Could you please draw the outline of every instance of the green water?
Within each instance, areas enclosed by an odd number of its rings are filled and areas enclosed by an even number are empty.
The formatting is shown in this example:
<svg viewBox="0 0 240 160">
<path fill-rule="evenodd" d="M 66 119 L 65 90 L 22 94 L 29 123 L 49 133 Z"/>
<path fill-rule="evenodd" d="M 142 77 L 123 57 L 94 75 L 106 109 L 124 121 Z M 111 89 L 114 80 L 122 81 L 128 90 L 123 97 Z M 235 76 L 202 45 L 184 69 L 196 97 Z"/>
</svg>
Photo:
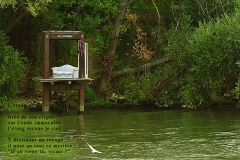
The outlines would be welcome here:
<svg viewBox="0 0 240 160">
<path fill-rule="evenodd" d="M 59 114 L 53 113 L 48 113 L 44 114 L 55 118 L 50 120 L 61 122 L 60 126 L 60 130 L 50 131 L 9 131 L 7 128 L 9 119 L 8 115 L 30 115 L 41 116 L 42 112 L 31 112 L 17 113 L 13 112 L 0 114 L 0 160 L 11 159 L 54 159 L 58 160 L 65 159 L 123 159 L 189 159 L 240 159 L 240 110 L 234 109 L 198 110 L 184 110 L 180 109 L 174 110 L 160 110 L 156 111 L 136 110 L 111 109 L 107 110 L 86 110 L 83 115 L 78 115 L 74 112 L 70 112 L 68 116 L 64 113 Z M 8 138 L 32 138 L 43 139 L 50 138 L 63 140 L 58 144 L 72 145 L 71 149 L 67 147 L 62 149 L 63 153 L 48 153 L 51 149 L 43 148 L 46 153 L 11 153 L 9 147 Z M 103 153 L 92 153 L 88 143 L 94 148 Z M 12 144 L 19 145 L 28 143 L 17 142 Z M 39 152 L 40 148 L 32 148 L 35 152 Z M 31 150 L 25 147 L 17 150 Z M 43 144 L 36 141 L 36 145 Z"/>
</svg>

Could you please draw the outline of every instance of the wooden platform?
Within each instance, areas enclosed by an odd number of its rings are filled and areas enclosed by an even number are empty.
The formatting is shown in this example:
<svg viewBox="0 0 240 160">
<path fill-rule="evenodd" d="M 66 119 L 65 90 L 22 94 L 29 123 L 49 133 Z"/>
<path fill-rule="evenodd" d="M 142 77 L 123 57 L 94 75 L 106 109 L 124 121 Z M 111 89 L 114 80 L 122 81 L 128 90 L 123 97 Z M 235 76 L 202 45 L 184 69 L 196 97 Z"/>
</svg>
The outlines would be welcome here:
<svg viewBox="0 0 240 160">
<path fill-rule="evenodd" d="M 43 106 L 42 110 L 45 111 L 49 111 L 49 109 L 51 98 L 50 98 L 51 96 L 50 91 L 53 90 L 77 90 L 78 92 L 78 103 L 79 107 L 78 110 L 78 114 L 79 114 L 84 111 L 84 86 L 87 84 L 92 83 L 90 82 L 94 79 L 86 78 L 80 78 L 72 79 L 74 78 L 64 79 L 55 79 L 50 77 L 46 79 L 47 78 L 39 77 L 32 77 L 31 79 L 36 81 L 40 81 L 43 85 Z"/>
<path fill-rule="evenodd" d="M 92 83 L 90 82 L 94 79 L 86 78 L 74 78 L 76 79 L 70 78 L 66 78 L 68 79 L 62 78 L 61 79 L 59 78 L 55 79 L 50 77 L 47 79 L 46 79 L 42 77 L 31 77 L 31 79 L 45 83 L 49 83 L 60 82 L 67 82 L 82 83 L 86 83 L 84 84 L 88 83 Z"/>
<path fill-rule="evenodd" d="M 39 81 L 45 84 L 49 84 L 49 89 L 52 90 L 76 90 L 81 89 L 82 85 L 90 84 L 93 79 L 80 78 L 76 79 L 56 79 L 48 78 L 50 79 L 45 79 L 41 77 L 34 77 L 31 79 L 38 81 Z"/>
</svg>

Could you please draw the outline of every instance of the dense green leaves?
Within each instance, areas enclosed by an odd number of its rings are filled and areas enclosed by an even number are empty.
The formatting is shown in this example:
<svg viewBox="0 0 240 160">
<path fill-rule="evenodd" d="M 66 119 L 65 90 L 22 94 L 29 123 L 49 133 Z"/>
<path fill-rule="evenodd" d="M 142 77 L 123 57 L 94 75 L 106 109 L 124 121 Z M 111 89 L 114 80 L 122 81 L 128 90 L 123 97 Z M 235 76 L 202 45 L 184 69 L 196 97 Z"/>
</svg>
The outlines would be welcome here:
<svg viewBox="0 0 240 160">
<path fill-rule="evenodd" d="M 31 13 L 33 16 L 37 16 L 38 14 L 44 12 L 42 11 L 46 10 L 46 8 L 48 4 L 49 3 L 53 1 L 49 0 L 33 0 L 35 1 L 27 0 L 23 1 L 17 0 L 0 0 L 0 4 L 1 8 L 7 8 L 10 4 L 15 10 L 20 6 L 21 6 Z"/>
<path fill-rule="evenodd" d="M 15 50 L 14 49 L 12 46 L 7 45 L 8 40 L 4 33 L 0 32 L 0 58 L 1 56 L 0 63 L 0 69 L 1 73 L 0 84 L 0 98 L 7 97 L 11 97 L 15 96 L 18 92 L 18 86 L 19 88 L 18 82 L 24 77 L 25 67 L 23 64 L 23 60 L 25 59 L 21 58 L 21 57 L 20 53 Z"/>
<path fill-rule="evenodd" d="M 178 80 L 180 82 L 179 87 L 179 91 L 177 95 L 179 97 L 179 101 L 185 106 L 194 107 L 216 103 L 225 101 L 226 99 L 225 95 L 233 95 L 233 91 L 239 71 L 235 63 L 240 59 L 239 48 L 240 30 L 238 26 L 237 17 L 238 16 L 232 17 L 225 16 L 225 17 L 216 21 L 205 24 L 200 24 L 198 28 L 190 34 L 186 34 L 187 37 L 183 38 L 185 42 L 177 39 L 170 44 L 170 50 L 171 56 L 174 60 L 177 68 L 177 72 L 180 77 Z"/>
</svg>

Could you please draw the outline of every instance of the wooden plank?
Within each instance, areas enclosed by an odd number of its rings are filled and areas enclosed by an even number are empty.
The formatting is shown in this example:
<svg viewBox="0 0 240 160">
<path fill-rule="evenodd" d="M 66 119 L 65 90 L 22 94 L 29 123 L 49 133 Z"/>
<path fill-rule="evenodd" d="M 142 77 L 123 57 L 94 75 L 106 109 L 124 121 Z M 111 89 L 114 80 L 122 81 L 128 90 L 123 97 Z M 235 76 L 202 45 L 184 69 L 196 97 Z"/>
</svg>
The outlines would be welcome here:
<svg viewBox="0 0 240 160">
<path fill-rule="evenodd" d="M 57 83 L 59 84 L 54 83 L 54 85 L 50 85 L 50 89 L 53 90 L 77 90 L 81 89 L 81 84 L 79 83 L 67 84 L 61 83 Z"/>
<path fill-rule="evenodd" d="M 84 33 L 82 32 L 75 32 L 77 33 L 73 32 L 55 32 L 53 33 L 49 33 L 49 37 L 50 39 L 61 40 L 79 40 L 83 38 L 84 37 Z"/>
<path fill-rule="evenodd" d="M 77 83 L 89 83 L 94 80 L 90 78 L 82 78 L 68 79 L 60 79 L 46 78 L 47 79 L 40 77 L 32 77 L 30 78 L 36 81 L 39 81 L 44 83 L 48 83 L 49 81 L 49 83 L 60 82 L 67 82 L 69 81 Z"/>
</svg>

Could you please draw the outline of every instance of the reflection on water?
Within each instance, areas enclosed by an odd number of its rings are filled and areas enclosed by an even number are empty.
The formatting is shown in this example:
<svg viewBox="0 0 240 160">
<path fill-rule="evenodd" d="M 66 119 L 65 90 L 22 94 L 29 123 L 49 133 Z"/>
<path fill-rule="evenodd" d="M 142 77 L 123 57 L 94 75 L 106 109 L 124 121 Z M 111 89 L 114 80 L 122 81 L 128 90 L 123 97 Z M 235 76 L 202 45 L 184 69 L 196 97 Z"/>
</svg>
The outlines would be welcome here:
<svg viewBox="0 0 240 160">
<path fill-rule="evenodd" d="M 59 159 L 149 159 L 240 159 L 240 110 L 233 109 L 203 110 L 164 110 L 154 111 L 132 110 L 116 110 L 110 109 L 108 110 L 88 110 L 82 115 L 78 115 L 74 112 L 67 115 L 65 114 L 47 113 L 55 117 L 55 120 L 61 122 L 61 130 L 53 132 L 34 132 L 31 136 L 44 138 L 49 137 L 61 138 L 67 144 L 72 144 L 73 148 L 65 153 L 40 155 L 41 154 L 10 154 L 6 152 L 7 144 L 7 139 L 9 136 L 28 137 L 30 135 L 22 133 L 18 135 L 5 129 L 5 123 L 8 113 L 0 114 L 0 125 L 1 129 L 0 146 L 0 159 Z M 32 113 L 26 112 L 25 115 L 31 115 L 33 114 L 40 115 L 43 113 Z M 92 153 L 92 147 L 102 153 Z M 16 115 L 22 115 L 22 113 L 13 113 Z"/>
</svg>

